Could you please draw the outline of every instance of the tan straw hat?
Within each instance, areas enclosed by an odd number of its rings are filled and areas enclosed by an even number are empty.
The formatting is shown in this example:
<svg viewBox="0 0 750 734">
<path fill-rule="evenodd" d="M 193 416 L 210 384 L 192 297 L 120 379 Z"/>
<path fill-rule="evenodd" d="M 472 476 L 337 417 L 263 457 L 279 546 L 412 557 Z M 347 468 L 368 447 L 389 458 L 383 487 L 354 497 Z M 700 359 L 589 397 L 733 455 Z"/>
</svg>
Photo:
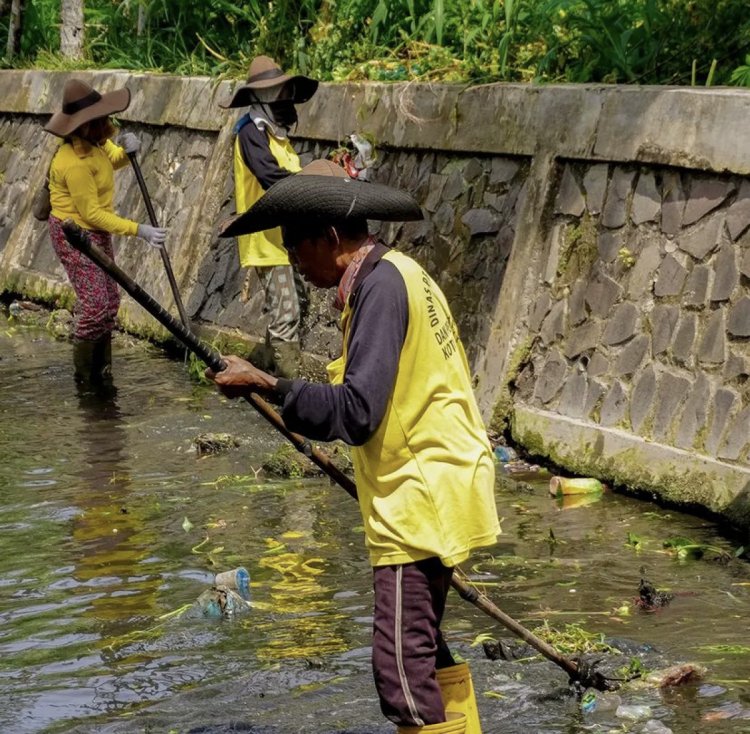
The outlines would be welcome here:
<svg viewBox="0 0 750 734">
<path fill-rule="evenodd" d="M 61 137 L 66 137 L 86 122 L 125 110 L 130 102 L 130 91 L 126 88 L 119 89 L 102 95 L 86 83 L 77 79 L 70 79 L 64 85 L 62 111 L 55 113 L 44 127 L 46 131 Z"/>
<path fill-rule="evenodd" d="M 326 160 L 314 160 L 299 172 L 283 179 L 272 185 L 251 208 L 221 226 L 219 237 L 231 237 L 274 228 L 294 222 L 297 228 L 306 222 L 312 224 L 332 224 L 355 220 L 368 219 L 387 221 L 405 221 L 423 219 L 423 213 L 417 202 L 408 192 L 381 184 L 351 179 L 340 166 Z"/>
<path fill-rule="evenodd" d="M 296 104 L 308 101 L 313 95 L 317 89 L 319 82 L 303 75 L 290 76 L 284 73 L 275 61 L 269 57 L 261 55 L 254 58 L 251 63 L 245 84 L 237 89 L 230 101 L 219 105 L 224 108 L 232 108 L 250 106 L 255 100 L 253 94 L 254 90 L 268 89 L 274 87 L 281 86 L 289 82 L 293 84 L 293 91 L 292 102 Z"/>
</svg>

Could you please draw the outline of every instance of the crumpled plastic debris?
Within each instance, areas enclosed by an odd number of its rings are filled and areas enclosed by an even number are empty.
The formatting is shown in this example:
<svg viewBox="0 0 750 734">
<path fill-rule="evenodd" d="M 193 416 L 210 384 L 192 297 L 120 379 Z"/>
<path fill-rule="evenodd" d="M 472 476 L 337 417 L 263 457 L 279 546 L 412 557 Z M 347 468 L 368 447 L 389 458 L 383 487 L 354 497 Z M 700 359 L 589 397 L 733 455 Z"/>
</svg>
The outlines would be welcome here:
<svg viewBox="0 0 750 734">
<path fill-rule="evenodd" d="M 370 180 L 373 166 L 377 158 L 372 142 L 362 135 L 353 132 L 348 138 L 349 142 L 332 153 L 332 161 L 342 166 L 350 178 L 365 181 Z"/>
</svg>

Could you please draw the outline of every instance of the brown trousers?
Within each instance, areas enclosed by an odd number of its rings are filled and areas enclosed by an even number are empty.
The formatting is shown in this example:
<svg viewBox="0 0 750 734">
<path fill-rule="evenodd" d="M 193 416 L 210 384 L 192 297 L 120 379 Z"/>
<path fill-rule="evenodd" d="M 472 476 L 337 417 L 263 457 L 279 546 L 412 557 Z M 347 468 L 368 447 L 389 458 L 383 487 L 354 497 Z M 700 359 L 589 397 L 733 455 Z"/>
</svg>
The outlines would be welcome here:
<svg viewBox="0 0 750 734">
<path fill-rule="evenodd" d="M 445 711 L 435 673 L 437 668 L 447 667 L 455 664 L 441 633 L 440 629 L 452 572 L 436 558 L 428 559 L 410 564 L 377 567 L 373 568 L 375 598 L 372 659 L 375 682 L 383 714 L 397 726 L 422 726 L 445 722 Z"/>
</svg>

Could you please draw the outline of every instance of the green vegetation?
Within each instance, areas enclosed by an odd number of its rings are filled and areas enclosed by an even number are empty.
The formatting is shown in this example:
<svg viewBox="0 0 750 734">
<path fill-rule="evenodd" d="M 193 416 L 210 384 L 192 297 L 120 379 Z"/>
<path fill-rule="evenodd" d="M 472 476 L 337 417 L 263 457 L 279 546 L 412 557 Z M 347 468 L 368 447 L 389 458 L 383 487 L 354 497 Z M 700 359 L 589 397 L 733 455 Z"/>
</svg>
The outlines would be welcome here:
<svg viewBox="0 0 750 734">
<path fill-rule="evenodd" d="M 85 62 L 73 62 L 59 56 L 59 0 L 38 0 L 25 6 L 19 53 L 12 65 L 51 68 L 95 67 L 152 70 L 183 74 L 245 76 L 250 58 L 259 53 L 271 54 L 286 67 L 327 80 L 394 80 L 594 82 L 676 84 L 723 84 L 750 85 L 750 14 L 745 0 L 455 0 L 206 0 L 199 3 L 167 0 L 85 0 Z M 7 37 L 7 13 L 0 27 Z"/>
<path fill-rule="evenodd" d="M 532 630 L 537 636 L 552 646 L 560 653 L 564 655 L 575 655 L 595 653 L 620 654 L 618 650 L 606 642 L 603 634 L 589 631 L 585 629 L 578 623 L 567 624 L 561 629 L 553 627 L 545 620 L 544 624 Z"/>
<path fill-rule="evenodd" d="M 676 536 L 665 539 L 659 546 L 666 552 L 680 561 L 697 560 L 705 557 L 725 564 L 734 558 L 740 558 L 745 552 L 745 546 L 740 546 L 732 551 L 728 549 L 709 544 L 697 542 L 689 538 Z M 629 531 L 626 536 L 625 546 L 637 551 L 642 551 L 647 542 L 640 536 Z"/>
</svg>

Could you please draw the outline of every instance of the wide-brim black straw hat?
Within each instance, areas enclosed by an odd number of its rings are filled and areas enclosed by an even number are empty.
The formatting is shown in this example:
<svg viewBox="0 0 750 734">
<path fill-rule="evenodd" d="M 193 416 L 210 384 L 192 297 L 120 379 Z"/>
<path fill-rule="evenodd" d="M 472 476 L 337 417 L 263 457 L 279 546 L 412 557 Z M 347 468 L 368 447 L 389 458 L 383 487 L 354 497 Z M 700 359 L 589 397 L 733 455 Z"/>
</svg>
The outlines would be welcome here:
<svg viewBox="0 0 750 734">
<path fill-rule="evenodd" d="M 288 176 L 270 187 L 250 209 L 225 223 L 219 233 L 219 237 L 233 237 L 292 224 L 296 227 L 319 224 L 325 225 L 357 220 L 406 221 L 423 219 L 423 213 L 415 199 L 407 192 L 386 185 L 355 180 L 348 177 L 341 167 L 329 161 L 318 160 L 311 163 L 296 174 Z"/>
</svg>

